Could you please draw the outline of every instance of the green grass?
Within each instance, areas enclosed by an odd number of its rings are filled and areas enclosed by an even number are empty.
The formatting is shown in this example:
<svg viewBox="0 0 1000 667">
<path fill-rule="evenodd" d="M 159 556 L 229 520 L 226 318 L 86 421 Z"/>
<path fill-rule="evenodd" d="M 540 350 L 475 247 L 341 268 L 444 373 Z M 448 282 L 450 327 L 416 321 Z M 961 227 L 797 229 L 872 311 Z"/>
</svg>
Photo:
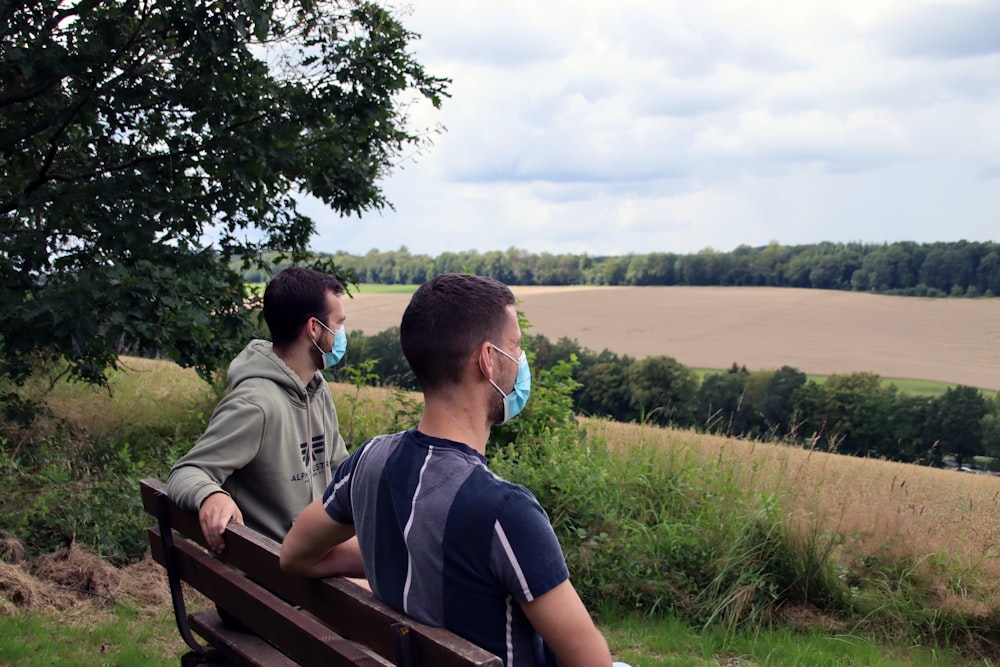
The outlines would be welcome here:
<svg viewBox="0 0 1000 667">
<path fill-rule="evenodd" d="M 383 284 L 361 283 L 356 286 L 350 286 L 350 293 L 378 294 L 413 294 L 420 285 L 412 284 Z M 266 283 L 247 283 L 245 288 L 254 293 L 262 296 Z"/>
<path fill-rule="evenodd" d="M 0 615 L 0 666 L 33 667 L 69 666 L 92 667 L 177 667 L 185 648 L 174 625 L 170 608 L 156 610 L 152 615 L 124 606 L 115 608 L 114 613 L 96 622 L 82 618 L 69 620 L 54 610 L 32 614 Z"/>
<path fill-rule="evenodd" d="M 953 383 L 929 380 L 893 378 L 881 378 L 882 386 L 888 386 L 895 385 L 899 392 L 907 394 L 919 396 L 936 397 L 942 395 L 949 389 L 958 386 Z M 727 372 L 728 369 L 719 369 L 697 368 L 693 371 L 701 380 L 707 375 Z M 825 383 L 830 376 L 807 375 L 807 380 L 821 384 Z M 986 396 L 996 397 L 1000 392 L 982 389 L 982 393 Z"/>
<path fill-rule="evenodd" d="M 607 639 L 615 658 L 637 667 L 834 667 L 849 665 L 873 667 L 964 667 L 993 665 L 988 661 L 965 660 L 953 654 L 923 647 L 889 648 L 857 636 L 781 629 L 732 634 L 714 628 L 699 630 L 672 616 L 657 618 L 601 612 L 597 622 Z M 186 648 L 178 634 L 169 607 L 146 612 L 122 606 L 95 622 L 68 620 L 56 612 L 0 616 L 0 667 L 34 667 L 67 666 L 92 667 L 176 667 Z"/>
<path fill-rule="evenodd" d="M 713 667 L 723 665 L 735 667 L 838 667 L 849 665 L 872 667 L 912 667 L 927 666 L 954 667 L 989 666 L 990 662 L 962 658 L 954 654 L 919 646 L 892 649 L 867 639 L 851 635 L 782 629 L 766 630 L 756 633 L 727 634 L 720 629 L 696 630 L 675 617 L 652 619 L 637 615 L 624 618 L 600 614 L 599 624 L 611 647 L 614 658 L 637 667 Z"/>
<path fill-rule="evenodd" d="M 362 283 L 357 286 L 357 292 L 367 294 L 413 294 L 419 286 L 415 284 L 403 285 L 374 284 L 366 283 Z"/>
<path fill-rule="evenodd" d="M 919 396 L 936 397 L 944 394 L 949 388 L 953 388 L 958 385 L 951 383 L 929 380 L 891 378 L 881 378 L 882 385 L 886 387 L 895 385 L 898 391 L 902 393 Z M 824 383 L 829 377 L 826 376 L 807 376 L 808 380 L 814 381 L 820 384 Z"/>
</svg>

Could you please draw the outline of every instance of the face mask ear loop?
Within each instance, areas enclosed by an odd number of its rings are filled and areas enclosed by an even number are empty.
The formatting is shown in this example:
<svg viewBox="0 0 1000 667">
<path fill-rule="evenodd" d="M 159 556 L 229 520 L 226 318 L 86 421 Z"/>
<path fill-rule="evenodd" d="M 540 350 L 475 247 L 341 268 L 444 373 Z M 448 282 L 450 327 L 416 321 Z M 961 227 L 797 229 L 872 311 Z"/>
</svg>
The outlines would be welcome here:
<svg viewBox="0 0 1000 667">
<path fill-rule="evenodd" d="M 323 335 L 322 334 L 322 324 L 319 320 L 319 319 L 315 317 L 311 318 L 318 324 L 320 325 L 321 329 L 319 336 Z M 314 338 L 311 338 L 316 346 L 319 347 L 318 342 L 318 337 Z"/>
<path fill-rule="evenodd" d="M 319 346 L 317 338 L 312 338 L 310 330 L 310 339 L 314 346 L 322 355 L 324 350 Z M 313 317 L 312 319 L 322 326 L 322 324 L 317 318 Z"/>
<path fill-rule="evenodd" d="M 490 377 L 488 377 L 486 372 L 483 367 L 482 355 L 481 357 L 480 355 L 479 362 L 480 371 L 491 385 L 496 389 L 503 399 L 504 404 L 505 422 L 508 409 L 506 395 L 496 382 Z M 490 343 L 492 347 L 496 348 L 496 346 Z"/>
</svg>

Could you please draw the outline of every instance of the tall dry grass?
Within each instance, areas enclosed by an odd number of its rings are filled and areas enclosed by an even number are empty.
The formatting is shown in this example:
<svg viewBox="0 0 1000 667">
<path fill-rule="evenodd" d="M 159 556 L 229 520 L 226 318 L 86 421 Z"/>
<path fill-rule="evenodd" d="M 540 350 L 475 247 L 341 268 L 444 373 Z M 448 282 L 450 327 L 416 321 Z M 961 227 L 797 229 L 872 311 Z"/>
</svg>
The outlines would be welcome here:
<svg viewBox="0 0 1000 667">
<path fill-rule="evenodd" d="M 59 382 L 49 389 L 46 378 L 33 378 L 29 391 L 35 396 L 43 400 L 56 418 L 63 419 L 77 427 L 83 432 L 98 437 L 126 428 L 131 424 L 139 424 L 148 428 L 168 428 L 176 425 L 178 413 L 210 410 L 221 395 L 222 388 L 212 386 L 199 378 L 193 369 L 186 369 L 167 361 L 133 357 L 125 357 L 119 360 L 120 368 L 109 372 L 107 390 L 77 383 Z"/>
<path fill-rule="evenodd" d="M 940 610 L 985 616 L 1000 605 L 1000 478 L 879 460 L 845 456 L 777 444 L 754 442 L 684 431 L 584 419 L 588 432 L 602 438 L 626 457 L 630 448 L 651 446 L 675 451 L 680 456 L 691 457 L 707 468 L 735 472 L 745 487 L 775 497 L 781 505 L 793 541 L 826 540 L 831 558 L 849 585 L 873 565 L 893 563 L 905 570 L 898 574 L 918 581 L 933 593 L 933 604 Z"/>
</svg>

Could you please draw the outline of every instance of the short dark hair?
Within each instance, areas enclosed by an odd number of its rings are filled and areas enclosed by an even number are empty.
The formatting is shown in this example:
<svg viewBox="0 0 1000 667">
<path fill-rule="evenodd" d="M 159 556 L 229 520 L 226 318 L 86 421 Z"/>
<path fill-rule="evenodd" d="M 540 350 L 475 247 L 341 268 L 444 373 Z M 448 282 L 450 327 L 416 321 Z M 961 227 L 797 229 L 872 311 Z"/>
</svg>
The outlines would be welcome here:
<svg viewBox="0 0 1000 667">
<path fill-rule="evenodd" d="M 343 285 L 334 276 L 311 269 L 299 267 L 288 267 L 274 276 L 265 289 L 263 300 L 263 313 L 274 345 L 287 345 L 297 338 L 302 327 L 310 318 L 315 317 L 325 323 L 329 313 L 326 293 L 331 292 L 338 297 L 345 292 Z"/>
<path fill-rule="evenodd" d="M 438 275 L 420 286 L 414 294 L 403 315 L 400 328 L 400 341 L 403 352 L 416 378 L 425 392 L 452 383 L 460 382 L 467 362 L 476 347 L 486 340 L 494 340 L 502 334 L 507 316 L 507 306 L 516 304 L 515 297 L 508 287 L 495 279 L 464 274 L 451 273 Z"/>
</svg>

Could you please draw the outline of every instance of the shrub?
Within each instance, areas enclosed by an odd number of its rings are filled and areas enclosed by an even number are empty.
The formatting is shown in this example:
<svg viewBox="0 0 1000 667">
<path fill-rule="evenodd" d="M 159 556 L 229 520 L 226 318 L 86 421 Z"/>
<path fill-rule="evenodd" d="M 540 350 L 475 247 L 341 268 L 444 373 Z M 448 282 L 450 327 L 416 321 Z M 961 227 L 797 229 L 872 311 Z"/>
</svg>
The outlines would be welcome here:
<svg viewBox="0 0 1000 667">
<path fill-rule="evenodd" d="M 571 363 L 538 372 L 525 415 L 494 431 L 490 467 L 498 474 L 531 489 L 548 513 L 562 545 L 574 584 L 588 605 L 652 614 L 674 609 L 701 623 L 720 623 L 730 628 L 762 624 L 772 609 L 795 585 L 796 570 L 778 506 L 771 498 L 756 496 L 744 489 L 734 474 L 706 474 L 695 458 L 649 447 L 630 448 L 627 456 L 613 453 L 605 442 L 584 432 L 572 412 L 572 392 L 577 388 Z"/>
</svg>

